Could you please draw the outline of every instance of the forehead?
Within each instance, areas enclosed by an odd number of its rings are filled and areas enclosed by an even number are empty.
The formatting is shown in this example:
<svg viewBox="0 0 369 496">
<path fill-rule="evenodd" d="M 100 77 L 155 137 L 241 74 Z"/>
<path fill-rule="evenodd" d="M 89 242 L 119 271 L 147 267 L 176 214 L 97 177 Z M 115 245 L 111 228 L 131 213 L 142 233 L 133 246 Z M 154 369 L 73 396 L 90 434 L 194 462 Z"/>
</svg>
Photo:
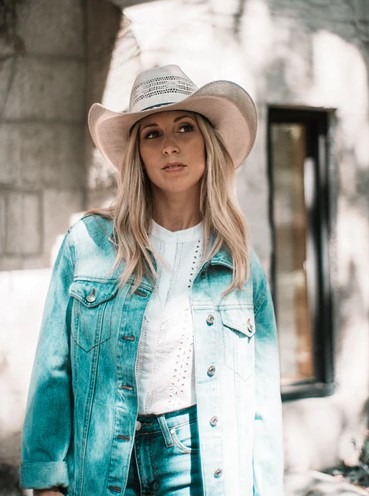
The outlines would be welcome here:
<svg viewBox="0 0 369 496">
<path fill-rule="evenodd" d="M 175 121 L 182 118 L 189 117 L 195 120 L 195 115 L 193 112 L 181 110 L 174 110 L 172 111 L 164 111 L 155 113 L 145 117 L 139 121 L 140 127 L 148 125 L 160 125 L 166 123 L 177 122 Z"/>
</svg>

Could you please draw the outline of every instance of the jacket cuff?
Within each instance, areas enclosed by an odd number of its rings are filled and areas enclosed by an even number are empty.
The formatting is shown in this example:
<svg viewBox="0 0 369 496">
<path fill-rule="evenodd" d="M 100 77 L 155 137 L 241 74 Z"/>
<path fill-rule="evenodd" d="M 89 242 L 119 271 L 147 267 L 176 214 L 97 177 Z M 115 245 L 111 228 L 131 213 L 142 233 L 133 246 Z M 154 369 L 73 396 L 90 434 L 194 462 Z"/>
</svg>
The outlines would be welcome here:
<svg viewBox="0 0 369 496">
<path fill-rule="evenodd" d="M 69 484 L 68 471 L 66 462 L 26 462 L 21 465 L 20 470 L 20 486 L 25 489 L 47 489 L 53 487 L 67 487 Z"/>
</svg>

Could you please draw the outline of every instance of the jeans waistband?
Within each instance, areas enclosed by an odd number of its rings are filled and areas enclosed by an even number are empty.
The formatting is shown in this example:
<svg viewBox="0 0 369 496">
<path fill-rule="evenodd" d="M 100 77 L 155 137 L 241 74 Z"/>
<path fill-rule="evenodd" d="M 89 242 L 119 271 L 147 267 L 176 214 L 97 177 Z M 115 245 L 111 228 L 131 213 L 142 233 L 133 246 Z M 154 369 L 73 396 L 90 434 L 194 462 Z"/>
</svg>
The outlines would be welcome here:
<svg viewBox="0 0 369 496">
<path fill-rule="evenodd" d="M 197 421 L 197 409 L 196 404 L 192 406 L 187 408 L 165 413 L 158 415 L 151 414 L 147 415 L 138 415 L 137 420 L 139 424 L 139 428 L 136 434 L 144 434 L 153 433 L 157 431 L 162 431 L 164 422 L 168 429 L 185 424 L 188 424 Z"/>
</svg>

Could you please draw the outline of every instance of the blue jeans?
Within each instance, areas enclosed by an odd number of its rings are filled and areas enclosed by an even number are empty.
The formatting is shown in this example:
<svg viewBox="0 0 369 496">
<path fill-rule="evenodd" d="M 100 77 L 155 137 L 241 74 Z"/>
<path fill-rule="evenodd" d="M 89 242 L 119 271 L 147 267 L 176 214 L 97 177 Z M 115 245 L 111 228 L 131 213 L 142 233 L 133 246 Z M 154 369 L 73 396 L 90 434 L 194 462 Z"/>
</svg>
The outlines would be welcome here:
<svg viewBox="0 0 369 496">
<path fill-rule="evenodd" d="M 198 431 L 197 422 L 196 406 L 156 416 L 150 415 L 139 416 L 137 426 L 127 485 L 124 496 L 162 496 L 166 495 L 181 496 L 202 496 L 203 492 Z"/>
</svg>

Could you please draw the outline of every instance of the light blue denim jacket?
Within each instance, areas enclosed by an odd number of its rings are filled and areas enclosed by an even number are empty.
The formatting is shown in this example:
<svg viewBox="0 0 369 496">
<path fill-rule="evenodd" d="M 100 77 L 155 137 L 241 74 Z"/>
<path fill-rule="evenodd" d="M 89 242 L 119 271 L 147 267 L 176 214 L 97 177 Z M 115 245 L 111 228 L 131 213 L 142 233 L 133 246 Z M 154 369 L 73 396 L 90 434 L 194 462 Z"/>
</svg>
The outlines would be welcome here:
<svg viewBox="0 0 369 496">
<path fill-rule="evenodd" d="M 124 494 L 134 437 L 137 406 L 135 366 L 143 316 L 153 288 L 149 280 L 143 280 L 139 288 L 132 294 L 132 281 L 120 288 L 118 284 L 120 269 L 112 270 L 116 254 L 112 238 L 112 223 L 98 216 L 86 216 L 72 227 L 66 235 L 55 265 L 44 312 L 41 332 L 32 376 L 22 442 L 21 486 L 28 488 L 66 487 L 67 496 L 115 496 Z M 272 302 L 264 273 L 256 257 L 252 258 L 251 277 L 241 289 L 222 297 L 232 278 L 232 260 L 226 250 L 222 250 L 201 268 L 193 284 L 191 300 L 194 325 L 195 377 L 204 492 L 205 496 L 282 496 L 283 456 L 277 337 Z M 218 423 L 210 422 L 213 416 L 218 416 Z"/>
</svg>

